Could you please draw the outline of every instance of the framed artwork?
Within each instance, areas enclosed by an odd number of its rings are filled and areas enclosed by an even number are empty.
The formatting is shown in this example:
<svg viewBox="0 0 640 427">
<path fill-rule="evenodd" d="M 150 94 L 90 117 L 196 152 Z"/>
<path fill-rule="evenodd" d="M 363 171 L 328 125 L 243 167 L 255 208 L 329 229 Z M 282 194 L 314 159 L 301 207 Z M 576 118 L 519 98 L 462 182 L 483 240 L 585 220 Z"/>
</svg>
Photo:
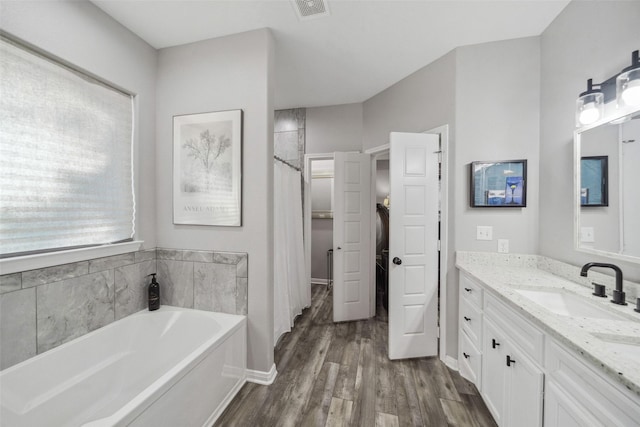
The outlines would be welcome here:
<svg viewBox="0 0 640 427">
<path fill-rule="evenodd" d="M 608 206 L 608 156 L 587 156 L 581 158 L 580 173 L 581 171 L 581 206 L 585 207 L 592 206 Z"/>
<path fill-rule="evenodd" d="M 173 224 L 221 226 L 242 226 L 242 110 L 225 111 L 173 116 Z"/>
<path fill-rule="evenodd" d="M 526 172 L 527 160 L 509 160 L 505 161 L 478 161 L 470 163 L 470 207 L 526 207 Z"/>
</svg>

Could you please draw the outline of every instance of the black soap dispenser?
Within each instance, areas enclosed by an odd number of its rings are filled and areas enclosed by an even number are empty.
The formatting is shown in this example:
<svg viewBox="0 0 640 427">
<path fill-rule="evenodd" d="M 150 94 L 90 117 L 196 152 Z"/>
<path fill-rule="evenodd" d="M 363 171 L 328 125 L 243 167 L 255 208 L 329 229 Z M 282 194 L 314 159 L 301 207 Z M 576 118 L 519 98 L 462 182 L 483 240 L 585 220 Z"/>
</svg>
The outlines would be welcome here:
<svg viewBox="0 0 640 427">
<path fill-rule="evenodd" d="M 156 272 L 148 276 L 152 276 L 152 280 L 148 287 L 148 307 L 150 311 L 158 310 L 160 307 L 160 286 L 156 279 Z"/>
</svg>

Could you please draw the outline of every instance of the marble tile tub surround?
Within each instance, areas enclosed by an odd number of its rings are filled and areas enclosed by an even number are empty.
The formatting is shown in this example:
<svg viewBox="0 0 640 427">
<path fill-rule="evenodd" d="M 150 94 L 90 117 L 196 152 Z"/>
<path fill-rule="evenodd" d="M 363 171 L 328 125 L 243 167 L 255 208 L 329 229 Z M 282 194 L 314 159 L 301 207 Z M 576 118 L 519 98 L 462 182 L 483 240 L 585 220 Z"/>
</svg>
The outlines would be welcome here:
<svg viewBox="0 0 640 427">
<path fill-rule="evenodd" d="M 161 303 L 181 307 L 235 314 L 247 315 L 248 307 L 248 254 L 231 252 L 186 250 L 157 248 L 158 281 L 161 285 Z"/>
<path fill-rule="evenodd" d="M 146 295 L 147 275 L 156 271 L 156 250 L 152 249 L 16 273 L 0 276 L 0 369 L 6 368 L 145 308 L 147 304 Z"/>
<path fill-rule="evenodd" d="M 632 310 L 635 305 L 619 306 L 592 295 L 591 280 L 605 280 L 608 276 L 599 277 L 596 273 L 589 272 L 589 279 L 585 280 L 579 276 L 580 268 L 544 257 L 533 255 L 466 252 L 459 251 L 456 255 L 456 267 L 469 274 L 484 285 L 486 290 L 529 320 L 575 353 L 578 358 L 583 357 L 590 361 L 594 368 L 601 369 L 604 374 L 636 395 L 640 397 L 640 359 L 618 351 L 600 338 L 606 336 L 608 340 L 624 342 L 629 340 L 640 342 L 640 315 Z M 517 289 L 537 289 L 562 289 L 581 296 L 602 308 L 620 314 L 625 320 L 611 320 L 557 315 L 519 294 Z M 629 281 L 627 291 L 633 287 L 636 293 L 638 284 Z"/>
</svg>

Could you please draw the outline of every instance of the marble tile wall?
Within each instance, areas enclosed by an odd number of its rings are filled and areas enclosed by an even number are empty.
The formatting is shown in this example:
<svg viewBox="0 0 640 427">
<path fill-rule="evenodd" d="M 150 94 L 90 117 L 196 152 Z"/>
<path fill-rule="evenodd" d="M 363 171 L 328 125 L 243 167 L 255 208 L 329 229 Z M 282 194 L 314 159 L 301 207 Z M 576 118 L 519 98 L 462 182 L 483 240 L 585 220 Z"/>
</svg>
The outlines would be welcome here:
<svg viewBox="0 0 640 427">
<path fill-rule="evenodd" d="M 149 281 L 147 275 L 156 272 L 156 250 L 152 249 L 22 272 L 0 276 L 0 369 L 6 368 L 145 308 L 147 304 L 147 285 Z"/>
<path fill-rule="evenodd" d="M 248 308 L 248 255 L 244 253 L 238 253 L 211 251 L 199 251 L 168 249 L 157 248 L 158 281 L 161 285 L 161 303 L 170 305 L 203 310 L 246 315 Z"/>
<path fill-rule="evenodd" d="M 306 113 L 306 109 L 302 108 L 275 111 L 274 122 L 274 155 L 275 155 L 302 169 L 304 165 L 305 141 Z"/>
</svg>

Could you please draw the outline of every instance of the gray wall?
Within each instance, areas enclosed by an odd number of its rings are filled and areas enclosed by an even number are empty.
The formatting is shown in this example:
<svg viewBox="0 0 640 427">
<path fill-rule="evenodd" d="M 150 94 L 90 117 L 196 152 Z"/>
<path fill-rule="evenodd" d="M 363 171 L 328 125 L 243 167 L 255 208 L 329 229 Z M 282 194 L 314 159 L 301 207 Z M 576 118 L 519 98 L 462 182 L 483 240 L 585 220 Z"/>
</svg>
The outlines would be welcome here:
<svg viewBox="0 0 640 427">
<path fill-rule="evenodd" d="M 157 88 L 157 172 L 156 177 L 157 205 L 157 239 L 159 247 L 176 249 L 219 250 L 247 253 L 249 262 L 248 339 L 248 368 L 268 372 L 273 363 L 273 127 L 274 112 L 272 96 L 273 90 L 273 40 L 269 30 L 265 29 L 159 50 Z M 227 110 L 240 109 L 244 110 L 243 125 L 243 227 L 211 227 L 174 225 L 172 219 L 172 119 L 173 115 Z"/>
<path fill-rule="evenodd" d="M 640 28 L 638 21 L 640 14 L 640 2 L 624 1 L 598 2 L 584 2 L 574 1 L 569 4 L 544 32 L 541 37 L 541 111 L 540 134 L 540 188 L 543 195 L 540 200 L 539 254 L 577 265 L 590 261 L 608 261 L 604 258 L 578 252 L 573 247 L 573 224 L 572 185 L 559 185 L 573 182 L 573 141 L 575 102 L 579 93 L 585 90 L 587 78 L 592 78 L 598 83 L 629 65 L 631 52 L 639 48 Z M 630 280 L 640 280 L 640 265 L 616 261 Z"/>
<path fill-rule="evenodd" d="M 338 151 L 358 151 L 362 149 L 363 113 L 362 104 L 358 103 L 322 107 L 306 108 L 306 153 L 332 153 Z"/>
<path fill-rule="evenodd" d="M 455 199 L 454 220 L 456 231 L 455 250 L 480 251 L 497 251 L 497 239 L 509 239 L 510 251 L 516 253 L 538 253 L 538 225 L 539 105 L 539 71 L 540 65 L 539 38 L 533 37 L 462 47 L 457 49 L 455 162 L 452 166 L 456 177 L 452 195 Z M 527 158 L 527 208 L 480 208 L 469 208 L 469 163 L 475 160 L 506 160 Z M 476 228 L 479 224 L 493 226 L 493 241 L 476 241 Z"/>
</svg>

